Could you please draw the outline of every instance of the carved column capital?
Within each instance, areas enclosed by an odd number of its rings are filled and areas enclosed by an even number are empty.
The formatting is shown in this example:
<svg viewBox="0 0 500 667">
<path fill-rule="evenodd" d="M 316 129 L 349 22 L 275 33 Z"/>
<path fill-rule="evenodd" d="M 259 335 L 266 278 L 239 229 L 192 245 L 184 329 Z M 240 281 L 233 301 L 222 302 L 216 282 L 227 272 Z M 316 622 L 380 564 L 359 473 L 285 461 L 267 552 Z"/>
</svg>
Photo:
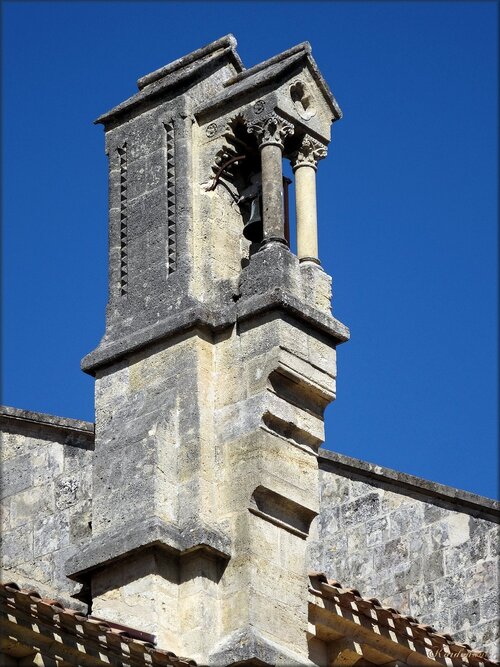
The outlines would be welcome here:
<svg viewBox="0 0 500 667">
<path fill-rule="evenodd" d="M 267 145 L 277 145 L 283 150 L 285 137 L 294 133 L 294 128 L 293 124 L 280 117 L 275 113 L 270 115 L 257 121 L 247 122 L 247 131 L 256 136 L 260 148 Z"/>
<path fill-rule="evenodd" d="M 317 170 L 317 164 L 319 160 L 325 158 L 327 154 L 327 150 L 326 146 L 310 136 L 306 135 L 302 141 L 299 149 L 291 156 L 290 160 L 294 171 L 301 166 L 310 166 Z"/>
</svg>

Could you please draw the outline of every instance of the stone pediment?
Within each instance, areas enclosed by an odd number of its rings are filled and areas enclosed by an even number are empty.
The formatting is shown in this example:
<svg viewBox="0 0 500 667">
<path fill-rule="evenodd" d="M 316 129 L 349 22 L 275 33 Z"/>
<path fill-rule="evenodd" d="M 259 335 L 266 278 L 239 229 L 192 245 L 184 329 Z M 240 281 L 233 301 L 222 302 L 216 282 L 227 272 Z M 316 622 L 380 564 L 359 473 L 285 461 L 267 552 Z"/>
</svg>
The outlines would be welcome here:
<svg viewBox="0 0 500 667">
<path fill-rule="evenodd" d="M 222 116 L 240 111 L 255 117 L 276 110 L 286 117 L 296 126 L 301 126 L 305 132 L 318 135 L 319 140 L 329 141 L 331 124 L 343 116 L 340 108 L 311 54 L 311 48 L 308 42 L 304 42 L 270 59 L 239 73 L 224 83 L 224 90 L 200 105 L 195 112 L 200 124 L 208 123 Z"/>
<path fill-rule="evenodd" d="M 191 98 L 195 113 L 201 125 L 244 106 L 249 112 L 258 114 L 265 108 L 278 110 L 293 122 L 324 141 L 330 140 L 330 124 L 342 116 L 340 108 L 311 54 L 311 48 L 308 42 L 302 43 L 246 70 L 236 50 L 237 40 L 229 34 L 140 78 L 137 83 L 139 92 L 97 118 L 96 123 L 112 126 L 143 110 L 173 99 L 183 97 Z"/>
<path fill-rule="evenodd" d="M 204 90 L 205 94 L 213 95 L 223 88 L 223 82 L 243 71 L 244 67 L 236 51 L 236 40 L 233 35 L 229 34 L 140 78 L 137 82 L 139 92 L 97 118 L 95 122 L 107 125 L 116 119 L 122 117 L 126 114 L 134 113 L 137 108 L 146 105 L 155 106 L 166 99 L 170 99 L 180 96 L 209 79 L 213 79 L 214 72 L 220 73 L 215 79 L 211 81 L 210 90 Z"/>
</svg>

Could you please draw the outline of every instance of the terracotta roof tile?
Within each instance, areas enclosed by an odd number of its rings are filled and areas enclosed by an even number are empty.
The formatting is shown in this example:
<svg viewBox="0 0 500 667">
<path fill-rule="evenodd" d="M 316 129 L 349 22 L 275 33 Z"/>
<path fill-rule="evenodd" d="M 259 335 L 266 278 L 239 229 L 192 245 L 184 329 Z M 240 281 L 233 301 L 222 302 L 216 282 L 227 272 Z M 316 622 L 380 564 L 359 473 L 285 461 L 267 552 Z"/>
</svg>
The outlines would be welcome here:
<svg viewBox="0 0 500 667">
<path fill-rule="evenodd" d="M 310 592 L 334 602 L 341 611 L 343 609 L 350 613 L 354 610 L 366 617 L 371 622 L 375 621 L 380 625 L 390 629 L 405 642 L 411 641 L 420 642 L 426 647 L 431 649 L 439 662 L 455 665 L 470 665 L 476 667 L 488 667 L 499 666 L 500 662 L 493 661 L 487 658 L 486 653 L 473 650 L 470 645 L 456 641 L 451 635 L 438 633 L 433 627 L 421 623 L 413 617 L 404 615 L 394 608 L 383 607 L 376 598 L 363 598 L 357 589 L 343 587 L 338 581 L 330 580 L 322 573 L 311 573 L 310 577 L 311 585 Z"/>
<path fill-rule="evenodd" d="M 61 603 L 55 600 L 43 597 L 36 591 L 21 589 L 15 582 L 5 583 L 0 583 L 0 603 L 7 611 L 16 609 L 29 616 L 30 620 L 46 622 L 56 629 L 63 630 L 83 640 L 104 642 L 115 654 L 121 652 L 134 665 L 148 665 L 152 667 L 183 667 L 196 665 L 195 661 L 187 658 L 179 657 L 172 652 L 157 648 L 153 643 L 140 638 L 146 634 L 131 628 L 122 628 L 116 624 L 84 614 L 77 610 L 64 607 Z"/>
</svg>

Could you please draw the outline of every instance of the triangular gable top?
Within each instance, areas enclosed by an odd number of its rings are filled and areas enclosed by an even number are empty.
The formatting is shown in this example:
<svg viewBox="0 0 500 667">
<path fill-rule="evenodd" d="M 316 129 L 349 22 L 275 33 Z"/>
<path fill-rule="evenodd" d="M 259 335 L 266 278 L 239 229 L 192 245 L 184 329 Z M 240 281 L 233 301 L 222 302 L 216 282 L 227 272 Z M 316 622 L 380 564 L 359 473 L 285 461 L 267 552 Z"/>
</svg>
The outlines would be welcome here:
<svg viewBox="0 0 500 667">
<path fill-rule="evenodd" d="M 218 53 L 226 52 L 232 59 L 237 70 L 241 73 L 245 69 L 241 60 L 236 51 L 237 42 L 235 38 L 232 34 L 227 34 L 221 38 L 212 42 L 207 45 L 196 50 L 142 77 L 137 81 L 137 85 L 140 90 L 175 72 L 179 71 L 191 64 L 200 63 L 205 59 Z"/>
<path fill-rule="evenodd" d="M 205 104 L 197 109 L 197 113 L 202 114 L 223 105 L 236 97 L 245 95 L 249 90 L 259 88 L 279 79 L 287 72 L 301 62 L 305 65 L 331 112 L 333 121 L 340 119 L 342 115 L 341 110 L 329 87 L 311 54 L 312 50 L 309 42 L 303 42 L 265 61 L 238 73 L 224 84 L 225 90 L 218 94 Z"/>
<path fill-rule="evenodd" d="M 94 122 L 105 124 L 125 112 L 129 112 L 150 98 L 186 85 L 195 83 L 204 78 L 208 67 L 216 61 L 224 61 L 231 66 L 234 72 L 240 73 L 245 69 L 236 49 L 237 41 L 231 33 L 223 37 L 172 62 L 140 78 L 137 82 L 139 92 L 97 118 Z"/>
</svg>

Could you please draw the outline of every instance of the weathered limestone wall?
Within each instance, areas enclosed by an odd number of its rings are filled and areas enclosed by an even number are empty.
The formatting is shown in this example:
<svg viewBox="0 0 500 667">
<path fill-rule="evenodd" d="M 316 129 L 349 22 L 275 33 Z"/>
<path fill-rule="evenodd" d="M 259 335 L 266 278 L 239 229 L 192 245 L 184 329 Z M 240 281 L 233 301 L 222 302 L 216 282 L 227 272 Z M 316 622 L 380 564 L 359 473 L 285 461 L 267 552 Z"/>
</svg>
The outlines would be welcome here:
<svg viewBox="0 0 500 667">
<path fill-rule="evenodd" d="M 321 509 L 317 524 L 318 540 L 311 548 L 312 567 L 341 582 L 343 586 L 357 588 L 364 597 L 376 597 L 383 605 L 395 608 L 463 641 L 493 657 L 498 654 L 498 567 L 499 533 L 497 524 L 499 515 L 498 503 L 481 497 L 335 454 L 323 451 L 324 458 L 320 460 L 320 477 Z"/>
<path fill-rule="evenodd" d="M 67 573 L 90 578 L 94 615 L 128 625 L 138 625 L 176 652 L 204 661 L 212 649 L 214 664 L 227 664 L 248 658 L 245 646 L 259 643 L 260 656 L 276 644 L 287 648 L 288 655 L 306 655 L 307 593 L 306 541 L 309 525 L 318 512 L 316 450 L 324 439 L 323 408 L 335 395 L 335 350 L 326 334 L 307 330 L 299 321 L 280 313 L 263 313 L 217 335 L 200 329 L 174 337 L 113 366 L 112 372 L 96 372 L 96 440 L 93 464 L 93 538 L 67 568 Z M 310 294 L 320 293 L 321 278 L 309 285 Z M 157 541 L 148 526 L 160 527 Z M 299 286 L 299 261 L 293 258 Z M 127 559 L 115 560 L 128 551 Z"/>
<path fill-rule="evenodd" d="M 221 581 L 221 642 L 212 655 L 213 664 L 235 664 L 245 658 L 239 645 L 261 639 L 262 657 L 271 646 L 287 647 L 286 664 L 294 664 L 292 656 L 306 656 L 307 598 L 306 540 L 310 524 L 318 510 L 316 460 L 314 454 L 323 439 L 323 408 L 334 396 L 335 378 L 320 369 L 322 360 L 329 359 L 328 369 L 335 369 L 335 351 L 322 336 L 315 336 L 281 315 L 264 314 L 241 326 L 221 347 L 218 362 L 231 372 L 230 381 L 220 383 L 217 388 L 215 421 L 220 459 L 221 518 L 230 528 L 232 539 L 232 553 Z M 269 665 L 280 659 L 275 655 L 267 659 Z M 239 379 L 233 375 L 239 370 Z"/>
<path fill-rule="evenodd" d="M 78 550 L 91 533 L 91 493 L 92 489 L 91 462 L 94 435 L 93 424 L 10 408 L 0 408 L 0 425 L 2 444 L 1 481 L 1 530 L 2 534 L 1 561 L 3 580 L 14 581 L 24 587 L 33 588 L 50 597 L 56 597 L 68 605 L 86 610 L 86 606 L 70 598 L 82 588 L 65 577 L 64 562 Z"/>
<path fill-rule="evenodd" d="M 237 71 L 231 61 L 217 58 L 212 62 L 204 62 L 198 77 L 192 76 L 188 83 L 184 73 L 171 72 L 171 93 L 150 100 L 139 109 L 132 105 L 127 112 L 109 119 L 107 114 L 98 119 L 106 124 L 106 150 L 109 162 L 109 285 L 105 335 L 98 349 L 107 353 L 128 336 L 150 339 L 154 337 L 150 327 L 162 327 L 161 323 L 178 312 L 193 306 L 200 295 L 200 285 L 206 301 L 206 293 L 215 287 L 215 302 L 219 299 L 214 276 L 206 274 L 205 256 L 212 237 L 205 232 L 210 218 L 200 218 L 201 232 L 197 226 L 193 213 L 196 178 L 193 173 L 193 110 L 201 101 L 214 96 Z M 202 261 L 194 273 L 191 260 L 193 253 Z M 227 242 L 223 223 L 217 227 L 223 243 Z M 84 368 L 95 359 L 93 354 L 84 363 Z M 138 96 L 152 94 L 151 87 L 146 87 L 147 91 Z"/>
<path fill-rule="evenodd" d="M 145 351 L 130 355 L 127 362 L 112 366 L 112 372 L 98 371 L 96 381 L 96 441 L 93 470 L 93 540 L 67 569 L 68 573 L 102 568 L 90 577 L 94 612 L 98 616 L 129 625 L 135 619 L 141 619 L 141 629 L 158 636 L 159 640 L 177 653 L 188 653 L 181 643 L 195 623 L 201 604 L 185 613 L 180 607 L 179 599 L 189 608 L 190 586 L 203 576 L 205 588 L 210 588 L 211 566 L 204 562 L 192 576 L 193 563 L 184 552 L 189 552 L 201 542 L 221 551 L 227 548 L 222 535 L 217 532 L 218 486 L 215 482 L 218 473 L 212 446 L 213 415 L 212 395 L 214 347 L 208 334 L 202 330 L 176 336 Z M 137 552 L 116 564 L 108 564 L 115 558 L 133 550 Z M 156 541 L 162 543 L 163 549 L 157 548 L 152 533 L 159 531 Z"/>
</svg>

